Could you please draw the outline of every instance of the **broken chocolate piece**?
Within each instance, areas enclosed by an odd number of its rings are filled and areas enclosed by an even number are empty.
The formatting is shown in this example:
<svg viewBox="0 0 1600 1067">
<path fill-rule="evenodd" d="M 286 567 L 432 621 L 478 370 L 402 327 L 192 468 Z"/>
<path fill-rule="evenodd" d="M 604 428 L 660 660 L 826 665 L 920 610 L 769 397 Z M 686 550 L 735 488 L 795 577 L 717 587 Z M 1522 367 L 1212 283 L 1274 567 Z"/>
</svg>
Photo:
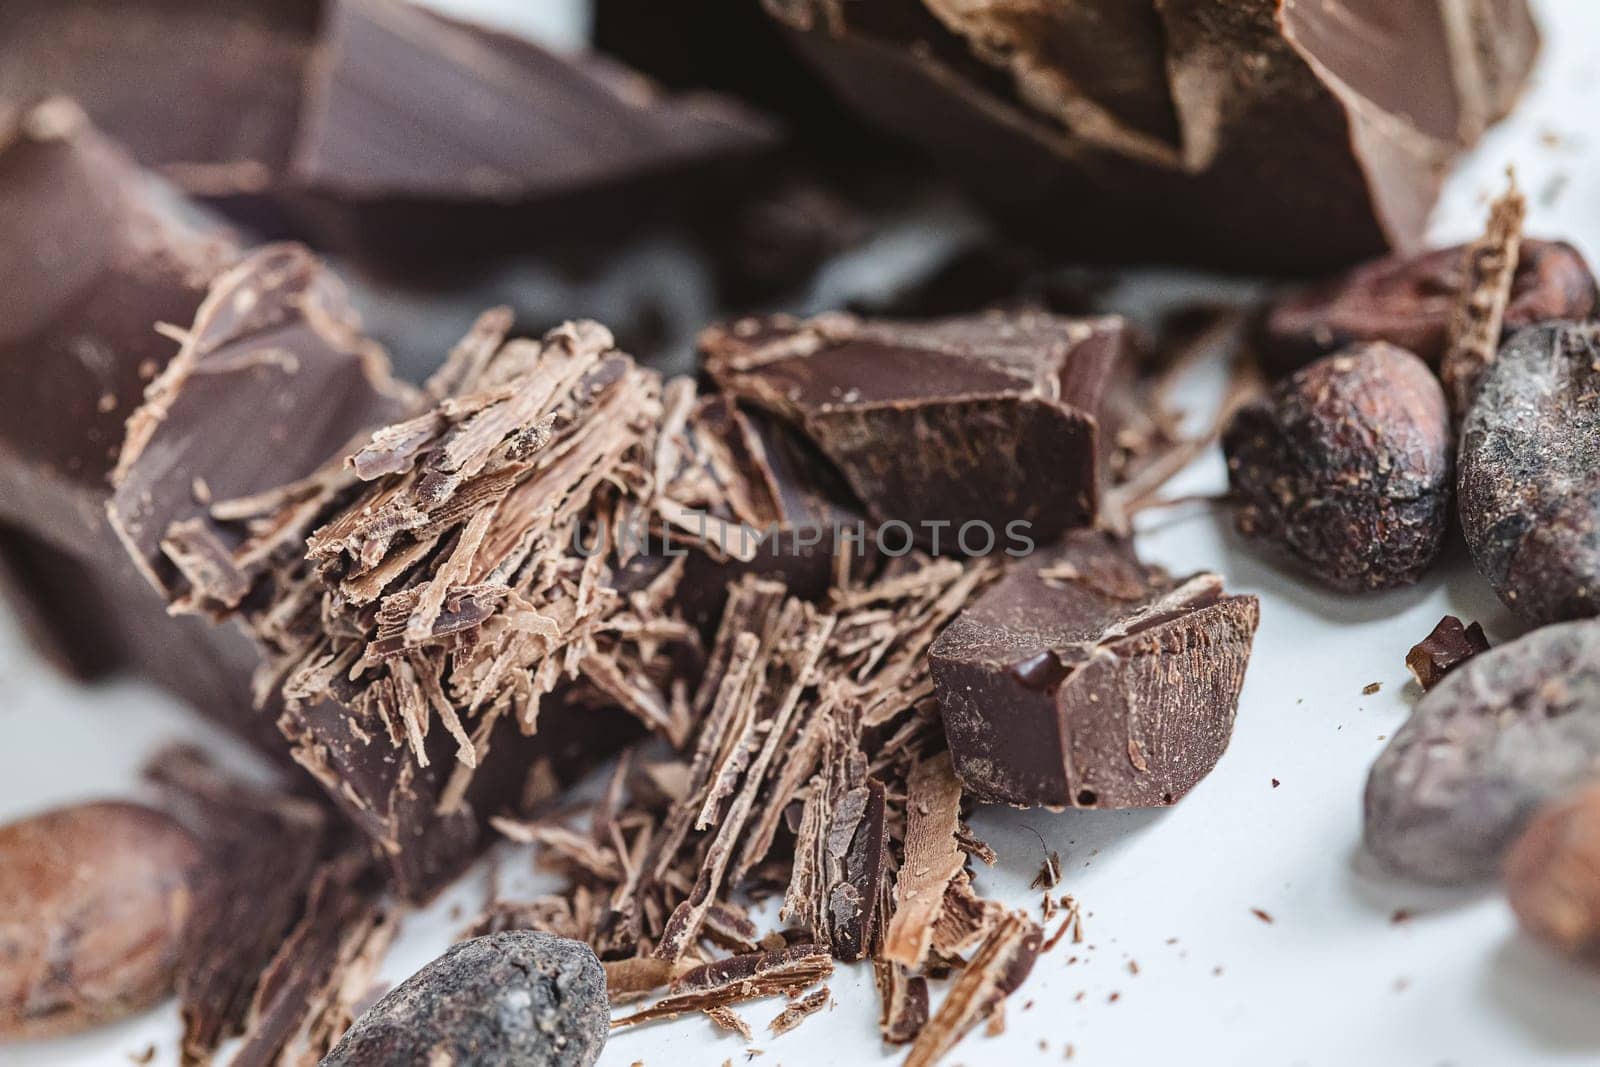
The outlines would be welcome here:
<svg viewBox="0 0 1600 1067">
<path fill-rule="evenodd" d="M 1239 409 L 1223 435 L 1237 528 L 1243 535 L 1280 544 L 1306 572 L 1334 588 L 1355 593 L 1415 583 L 1439 557 L 1448 527 L 1454 456 L 1449 411 L 1439 382 L 1422 361 L 1405 351 L 1377 341 L 1322 358 L 1285 380 L 1265 399 Z"/>
<path fill-rule="evenodd" d="M 1227 747 L 1258 617 L 1256 597 L 1224 595 L 1220 576 L 1203 573 L 1178 582 L 1138 563 L 1127 545 L 1098 532 L 1080 532 L 1030 558 L 969 605 L 933 644 L 929 657 L 955 771 L 968 791 L 981 799 L 1022 805 L 1122 808 L 1173 804 L 1210 771 Z"/>
<path fill-rule="evenodd" d="M 124 10 L 85 0 L 20 0 L 0 14 L 0 40 L 7 41 L 8 61 L 0 77 L 0 98 L 31 102 L 44 92 L 76 95 L 98 122 L 146 162 L 268 232 L 294 231 L 331 247 L 364 254 L 390 271 L 410 266 L 437 269 L 441 256 L 481 257 L 486 248 L 529 247 L 559 230 L 628 229 L 659 214 L 675 197 L 706 196 L 718 175 L 732 178 L 778 140 L 774 126 L 748 109 L 707 95 L 664 98 L 638 76 L 599 57 L 564 58 L 514 36 L 385 0 L 299 0 L 273 5 L 185 0 Z"/>
<path fill-rule="evenodd" d="M 1272 0 L 1180 0 L 1156 5 L 1101 2 L 1020 6 L 916 0 L 870 5 L 818 0 L 767 0 L 766 7 L 792 29 L 796 42 L 841 96 L 871 121 L 941 159 L 1027 240 L 1057 243 L 1077 255 L 1194 260 L 1260 270 L 1322 270 L 1387 250 L 1415 248 L 1449 162 L 1511 108 L 1537 53 L 1538 33 L 1523 0 L 1488 5 L 1457 0 L 1426 0 L 1399 6 L 1367 0 L 1333 6 Z"/>
<path fill-rule="evenodd" d="M 1436 369 L 1447 346 L 1450 321 L 1466 278 L 1462 268 L 1468 246 L 1456 246 L 1412 256 L 1392 256 L 1366 263 L 1337 279 L 1285 299 L 1269 309 L 1258 350 L 1265 365 L 1275 373 L 1289 373 L 1312 361 L 1359 342 L 1385 341 L 1414 353 Z M 1594 278 L 1580 252 L 1565 242 L 1525 240 L 1521 245 L 1510 296 L 1503 317 L 1503 335 L 1539 322 L 1562 319 L 1580 320 L 1591 317 L 1600 305 Z"/>
<path fill-rule="evenodd" d="M 1557 323 L 1525 329 L 1505 344 L 1478 382 L 1476 399 L 1461 426 L 1457 488 L 1461 526 L 1476 567 L 1512 612 L 1531 625 L 1596 615 L 1600 607 L 1600 456 L 1592 445 L 1600 431 L 1600 325 Z"/>
<path fill-rule="evenodd" d="M 1494 877 L 1504 853 L 1540 804 L 1591 779 L 1600 751 L 1600 623 L 1588 620 L 1538 628 L 1522 638 L 1476 656 L 1453 671 L 1420 702 L 1374 763 L 1366 785 L 1364 839 L 1370 853 L 1391 871 L 1428 883 L 1466 885 Z"/>
<path fill-rule="evenodd" d="M 831 314 L 803 322 L 782 316 L 746 320 L 705 332 L 701 340 L 706 370 L 722 390 L 792 421 L 833 462 L 882 528 L 877 541 L 890 552 L 896 536 L 943 551 L 982 555 L 1007 548 L 1016 536 L 1044 540 L 1096 518 L 1116 427 L 1107 424 L 1108 397 L 1131 372 L 1127 331 L 1117 318 L 1075 320 L 1034 313 L 984 315 L 926 323 L 872 321 Z"/>
<path fill-rule="evenodd" d="M 1411 649 L 1406 656 L 1406 664 L 1424 691 L 1430 690 L 1442 680 L 1446 674 L 1472 657 L 1488 650 L 1489 644 L 1481 625 L 1477 621 L 1465 627 L 1457 616 L 1445 615 L 1429 635 Z"/>
<path fill-rule="evenodd" d="M 116 462 L 125 420 L 140 402 L 144 387 L 179 350 L 157 324 L 190 322 L 211 278 L 237 255 L 232 243 L 186 216 L 176 196 L 141 172 L 125 155 L 94 131 L 75 104 L 57 98 L 23 111 L 0 110 L 0 555 L 8 591 L 40 626 L 31 636 L 56 662 L 89 677 L 124 668 L 154 681 L 242 734 L 270 746 L 271 725 L 253 711 L 248 680 L 257 660 L 244 638 L 191 620 L 171 619 L 124 552 L 105 517 L 109 473 Z"/>
</svg>

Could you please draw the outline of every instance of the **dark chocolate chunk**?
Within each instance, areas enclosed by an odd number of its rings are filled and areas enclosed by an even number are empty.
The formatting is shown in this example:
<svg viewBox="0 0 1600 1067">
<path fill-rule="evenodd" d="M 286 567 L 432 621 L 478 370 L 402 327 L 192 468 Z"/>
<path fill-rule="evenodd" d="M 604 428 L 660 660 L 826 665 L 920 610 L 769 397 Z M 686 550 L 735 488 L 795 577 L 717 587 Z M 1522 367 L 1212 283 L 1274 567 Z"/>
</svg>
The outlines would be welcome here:
<svg viewBox="0 0 1600 1067">
<path fill-rule="evenodd" d="M 803 322 L 782 316 L 742 321 L 705 332 L 701 341 L 708 373 L 722 390 L 792 421 L 835 464 L 876 521 L 910 528 L 897 535 L 928 545 L 938 536 L 946 551 L 995 552 L 1015 531 L 1039 541 L 1096 519 L 1116 428 L 1105 424 L 1109 396 L 1131 373 L 1128 332 L 1119 318 L 1071 320 L 1038 313 L 994 314 L 927 323 L 868 321 L 845 315 L 827 315 Z M 962 530 L 969 523 L 978 524 L 978 536 Z"/>
<path fill-rule="evenodd" d="M 1211 770 L 1228 744 L 1258 617 L 1256 598 L 1223 594 L 1221 577 L 1203 573 L 1178 582 L 1139 563 L 1128 545 L 1099 532 L 1080 532 L 1028 559 L 971 603 L 934 643 L 928 656 L 954 766 L 966 789 L 981 799 L 1023 805 L 1123 808 L 1173 804 Z"/>
<path fill-rule="evenodd" d="M 179 349 L 156 326 L 191 321 L 212 276 L 236 257 L 232 243 L 183 214 L 181 203 L 90 127 L 80 109 L 56 98 L 24 111 L 0 111 L 0 548 L 7 589 L 53 661 L 87 677 L 127 668 L 166 687 L 203 711 L 258 739 L 273 732 L 252 704 L 248 681 L 257 659 L 242 636 L 218 632 L 194 620 L 172 619 L 129 560 L 105 516 L 109 473 L 115 465 L 126 419 L 140 403 L 143 389 Z"/>
<path fill-rule="evenodd" d="M 1423 362 L 1408 352 L 1383 343 L 1370 343 L 1321 359 L 1280 384 L 1268 398 L 1238 411 L 1223 436 L 1238 529 L 1247 536 L 1278 542 L 1314 577 L 1346 592 L 1383 589 L 1416 582 L 1438 557 L 1448 525 L 1453 459 L 1449 415 L 1441 385 Z"/>
<path fill-rule="evenodd" d="M 1393 872 L 1429 883 L 1469 885 L 1495 876 L 1504 852 L 1540 804 L 1592 778 L 1600 750 L 1600 622 L 1582 621 L 1546 627 L 1469 660 L 1428 693 L 1373 764 L 1366 787 L 1364 841 L 1371 854 Z"/>
<path fill-rule="evenodd" d="M 599 57 L 562 58 L 522 39 L 386 0 L 296 0 L 272 5 L 184 0 L 129 9 L 83 0 L 20 0 L 0 13 L 0 39 L 8 42 L 8 61 L 0 79 L 0 97 L 30 101 L 49 91 L 79 96 L 94 119 L 148 163 L 268 233 L 288 232 L 368 257 L 388 269 L 438 267 L 441 256 L 480 257 L 488 248 L 543 247 L 555 232 L 628 231 L 680 199 L 707 195 L 715 177 L 737 178 L 748 162 L 777 143 L 774 125 L 745 108 L 710 96 L 663 97 L 639 77 Z"/>
<path fill-rule="evenodd" d="M 1448 162 L 1511 108 L 1532 64 L 1539 39 L 1526 3 L 1513 0 L 1488 7 L 1459 0 L 1424 0 L 1399 6 L 1374 0 L 1331 6 L 1275 0 L 1180 0 L 1154 5 L 1118 1 L 1024 6 L 909 0 L 867 5 L 815 0 L 766 0 L 836 91 L 866 118 L 941 159 L 1026 239 L 1054 242 L 1078 255 L 1175 258 L 1257 269 L 1322 270 L 1390 249 L 1416 247 Z"/>
<path fill-rule="evenodd" d="M 1461 427 L 1458 488 L 1461 525 L 1478 570 L 1518 617 L 1533 625 L 1594 615 L 1600 608 L 1600 511 L 1600 451 L 1595 446 L 1600 436 L 1600 326 L 1559 323 L 1527 329 L 1513 337 L 1479 379 L 1477 395 Z"/>
<path fill-rule="evenodd" d="M 609 1013 L 605 974 L 593 952 L 582 943 L 532 931 L 507 931 L 459 943 L 396 987 L 359 1018 L 323 1062 L 324 1067 L 375 1067 L 403 1063 L 447 1063 L 460 1067 L 490 1067 L 511 1062 L 536 1067 L 587 1067 L 598 1059 L 609 1033 Z"/>
<path fill-rule="evenodd" d="M 1344 276 L 1293 295 L 1273 305 L 1265 319 L 1259 351 L 1266 367 L 1285 374 L 1321 357 L 1358 342 L 1385 341 L 1412 352 L 1437 369 L 1447 344 L 1450 320 L 1464 284 L 1463 261 L 1467 246 L 1456 246 L 1412 256 L 1390 256 L 1358 266 Z M 1523 240 L 1503 323 L 1506 336 L 1522 327 L 1549 320 L 1590 318 L 1597 309 L 1596 282 L 1580 252 L 1565 242 Z"/>
<path fill-rule="evenodd" d="M 1411 649 L 1406 656 L 1406 664 L 1424 691 L 1431 690 L 1451 671 L 1472 657 L 1488 650 L 1489 644 L 1481 625 L 1477 622 L 1464 626 L 1460 619 L 1452 615 L 1445 615 L 1429 635 Z"/>
<path fill-rule="evenodd" d="M 211 504 L 251 497 L 306 478 L 373 427 L 403 418 L 421 401 L 414 390 L 390 376 L 384 352 L 365 338 L 336 278 L 303 246 L 284 244 L 265 247 L 217 277 L 186 328 L 180 351 L 149 388 L 144 403 L 128 420 L 126 439 L 112 480 L 116 490 L 107 510 L 114 526 L 151 582 L 168 598 L 193 597 L 199 605 L 221 612 L 238 606 L 250 584 L 228 557 L 245 538 L 210 517 Z"/>
</svg>

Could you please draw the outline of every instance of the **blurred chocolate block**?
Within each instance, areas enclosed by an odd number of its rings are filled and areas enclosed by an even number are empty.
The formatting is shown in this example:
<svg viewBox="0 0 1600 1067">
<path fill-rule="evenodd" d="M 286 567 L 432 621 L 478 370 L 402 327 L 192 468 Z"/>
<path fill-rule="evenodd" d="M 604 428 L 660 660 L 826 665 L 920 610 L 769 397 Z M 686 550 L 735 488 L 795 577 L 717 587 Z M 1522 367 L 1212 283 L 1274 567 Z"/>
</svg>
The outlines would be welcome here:
<svg viewBox="0 0 1600 1067">
<path fill-rule="evenodd" d="M 1133 364 L 1129 332 L 1119 318 L 1071 319 L 1034 312 L 984 314 L 923 322 L 868 320 L 836 313 L 803 321 L 785 316 L 743 320 L 706 331 L 701 341 L 705 370 L 722 391 L 791 422 L 829 459 L 894 544 L 907 535 L 932 549 L 951 551 L 968 522 L 987 528 L 988 552 L 1020 536 L 1046 541 L 1068 528 L 1095 522 L 1115 439 L 1113 394 L 1130 382 Z M 887 523 L 910 528 L 910 534 L 887 530 Z"/>
<path fill-rule="evenodd" d="M 713 198 L 737 184 L 746 167 L 777 143 L 777 128 L 747 108 L 707 95 L 664 96 L 641 77 L 599 57 L 560 57 L 529 42 L 390 0 L 293 0 L 265 5 L 234 0 L 170 0 L 138 5 L 108 5 L 92 0 L 13 0 L 0 9 L 0 34 L 8 59 L 0 71 L 0 99 L 30 101 L 50 92 L 78 96 L 94 118 L 145 162 L 268 234 L 294 233 L 392 270 L 443 269 L 445 260 L 482 256 L 492 250 L 536 247 L 571 236 L 624 233 L 692 201 Z"/>
<path fill-rule="evenodd" d="M 209 278 L 237 255 L 233 245 L 182 216 L 179 202 L 94 131 L 76 105 L 57 99 L 0 114 L 0 571 L 30 638 L 57 664 L 83 678 L 125 669 L 162 684 L 207 713 L 260 737 L 247 683 L 257 658 L 243 637 L 165 615 L 165 605 L 136 572 L 106 520 L 105 509 L 126 418 L 139 405 L 146 383 L 164 368 L 179 346 L 157 330 L 158 323 L 188 322 L 201 302 Z"/>
<path fill-rule="evenodd" d="M 1337 5 L 1279 0 L 1118 0 L 1024 5 L 912 0 L 847 5 L 830 0 L 763 0 L 837 92 L 874 123 L 939 158 L 1024 238 L 1083 256 L 1120 260 L 1153 258 L 1259 271 L 1315 272 L 1394 249 L 1414 250 L 1450 162 L 1513 106 L 1538 50 L 1538 33 L 1524 0 L 1358 0 Z"/>
</svg>

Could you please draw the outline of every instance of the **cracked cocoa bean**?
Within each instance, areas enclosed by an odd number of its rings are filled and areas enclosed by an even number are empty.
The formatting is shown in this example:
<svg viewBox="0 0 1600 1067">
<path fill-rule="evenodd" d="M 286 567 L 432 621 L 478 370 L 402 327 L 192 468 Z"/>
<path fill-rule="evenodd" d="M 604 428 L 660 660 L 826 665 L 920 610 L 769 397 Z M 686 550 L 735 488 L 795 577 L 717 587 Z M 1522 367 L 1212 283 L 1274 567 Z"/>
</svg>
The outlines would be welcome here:
<svg viewBox="0 0 1600 1067">
<path fill-rule="evenodd" d="M 604 972 L 591 948 L 578 942 L 531 930 L 515 930 L 476 938 L 456 945 L 395 988 L 359 1018 L 322 1063 L 322 1067 L 378 1067 L 391 1064 L 448 1064 L 452 1067 L 497 1067 L 513 1063 L 530 1067 L 587 1067 L 597 1060 L 609 1033 L 609 1009 Z"/>
<path fill-rule="evenodd" d="M 1477 395 L 1462 425 L 1458 485 L 1462 529 L 1477 568 L 1513 612 L 1532 626 L 1600 614 L 1600 326 L 1565 323 L 1526 329 L 1506 344 L 1480 378 Z"/>
<path fill-rule="evenodd" d="M 1523 931 L 1565 954 L 1600 959 L 1600 786 L 1591 786 L 1542 807 L 1507 854 L 1504 876 L 1507 897 Z"/>
<path fill-rule="evenodd" d="M 1412 354 L 1386 343 L 1363 344 L 1313 363 L 1279 385 L 1267 399 L 1244 407 L 1236 415 L 1222 438 L 1240 533 L 1281 543 L 1307 572 L 1334 588 L 1349 591 L 1386 589 L 1415 582 L 1438 556 L 1447 527 L 1452 464 L 1449 415 L 1442 388 L 1424 363 Z"/>
<path fill-rule="evenodd" d="M 182 827 L 162 813 L 134 804 L 103 802 L 58 809 L 0 827 L 0 1040 L 52 1036 L 78 1031 L 145 1008 L 171 992 L 183 927 L 193 902 L 193 884 L 202 864 L 202 848 Z"/>
<path fill-rule="evenodd" d="M 1600 762 L 1600 622 L 1586 620 L 1543 628 L 1464 662 L 1427 693 L 1372 766 L 1365 793 L 1364 841 L 1373 858 L 1395 873 L 1433 884 L 1466 885 L 1494 878 L 1505 851 L 1541 804 L 1592 779 Z"/>
<path fill-rule="evenodd" d="M 1264 321 L 1259 349 L 1263 364 L 1274 373 L 1288 373 L 1320 357 L 1359 342 L 1385 341 L 1413 352 L 1436 368 L 1447 344 L 1450 319 L 1463 287 L 1463 245 L 1410 256 L 1389 256 L 1360 265 L 1345 275 L 1283 299 L 1270 309 Z M 1503 324 L 1506 337 L 1523 327 L 1552 320 L 1589 318 L 1600 306 L 1595 280 L 1581 253 L 1563 241 L 1523 240 Z"/>
</svg>

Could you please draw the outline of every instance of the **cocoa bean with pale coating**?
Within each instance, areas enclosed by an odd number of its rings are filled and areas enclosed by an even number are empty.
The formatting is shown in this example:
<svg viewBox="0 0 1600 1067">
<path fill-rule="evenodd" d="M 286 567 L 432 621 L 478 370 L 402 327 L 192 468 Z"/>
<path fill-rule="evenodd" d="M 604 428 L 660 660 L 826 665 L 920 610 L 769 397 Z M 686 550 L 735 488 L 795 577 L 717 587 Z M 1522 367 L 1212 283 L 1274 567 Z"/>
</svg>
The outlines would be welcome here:
<svg viewBox="0 0 1600 1067">
<path fill-rule="evenodd" d="M 1503 601 L 1522 620 L 1534 626 L 1600 614 L 1600 324 L 1557 323 L 1523 330 L 1504 346 L 1479 379 L 1476 396 L 1461 427 L 1458 491 L 1462 529 L 1476 566 Z"/>
<path fill-rule="evenodd" d="M 1268 398 L 1239 410 L 1223 437 L 1238 530 L 1246 536 L 1279 543 L 1308 574 L 1335 588 L 1352 592 L 1396 587 L 1416 582 L 1438 556 L 1447 530 L 1453 460 L 1449 414 L 1442 388 L 1428 368 L 1417 356 L 1386 343 L 1359 345 L 1317 361 L 1280 384 Z"/>
<path fill-rule="evenodd" d="M 609 1009 L 604 972 L 591 948 L 579 942 L 532 930 L 514 930 L 476 938 L 456 945 L 407 979 L 363 1014 L 322 1062 L 322 1067 L 385 1067 L 392 1064 L 426 1064 L 441 1067 L 497 1067 L 513 1063 L 527 1067 L 588 1067 L 599 1058 L 609 1031 Z"/>
<path fill-rule="evenodd" d="M 1495 878 L 1506 850 L 1541 804 L 1600 775 L 1600 621 L 1586 620 L 1547 627 L 1465 661 L 1429 691 L 1375 761 L 1365 791 L 1364 839 L 1368 852 L 1388 870 L 1422 882 L 1445 885 L 1477 884 Z"/>
<path fill-rule="evenodd" d="M 192 907 L 194 883 L 202 865 L 202 848 L 179 824 L 160 812 L 131 803 L 101 802 L 56 809 L 0 827 L 0 1040 L 45 1037 L 75 1032 L 144 1009 L 171 993 L 183 927 Z"/>
</svg>

